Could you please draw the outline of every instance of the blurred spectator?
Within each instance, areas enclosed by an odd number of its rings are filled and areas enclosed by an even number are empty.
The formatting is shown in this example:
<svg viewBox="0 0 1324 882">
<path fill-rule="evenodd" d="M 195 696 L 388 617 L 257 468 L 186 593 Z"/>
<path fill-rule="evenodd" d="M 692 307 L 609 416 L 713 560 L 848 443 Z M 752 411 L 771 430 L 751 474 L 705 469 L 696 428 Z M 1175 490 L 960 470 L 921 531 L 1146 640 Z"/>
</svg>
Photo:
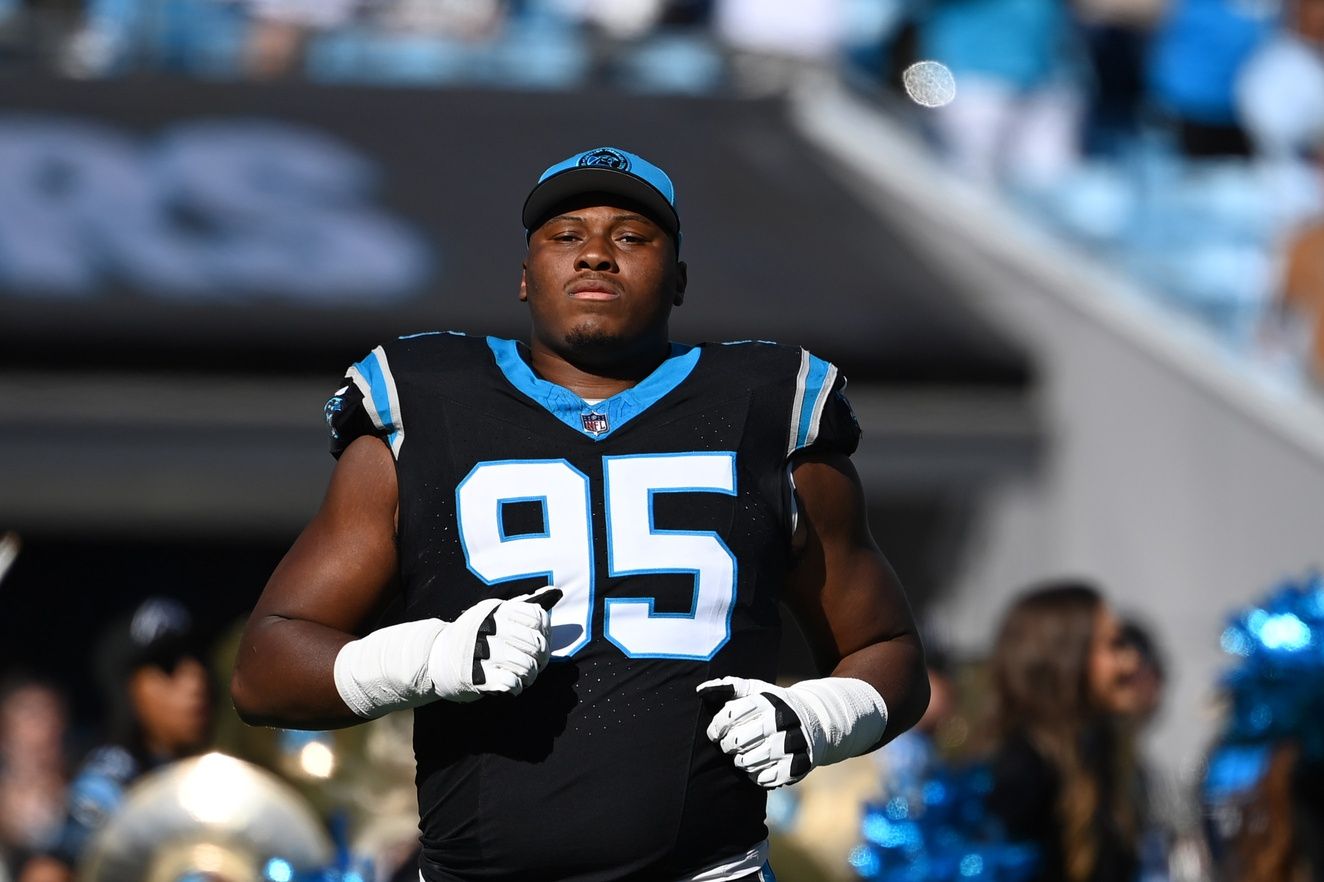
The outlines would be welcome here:
<svg viewBox="0 0 1324 882">
<path fill-rule="evenodd" d="M 77 77 L 103 76 L 120 72 L 125 68 L 137 49 L 137 42 L 143 38 L 148 10 L 140 0 L 87 0 L 82 26 L 73 33 L 64 49 L 61 65 L 65 73 Z"/>
<path fill-rule="evenodd" d="M 361 0 L 246 0 L 251 19 L 244 54 L 244 70 L 252 78 L 269 79 L 292 75 L 299 70 L 306 41 L 313 32 L 345 26 L 361 6 Z"/>
<path fill-rule="evenodd" d="M 1137 761 L 1137 798 L 1141 807 L 1137 842 L 1140 865 L 1139 882 L 1166 882 L 1169 876 L 1170 857 L 1174 847 L 1176 820 L 1171 806 L 1165 805 L 1167 794 L 1161 793 L 1163 782 L 1155 777 L 1143 761 Z M 1149 727 L 1161 710 L 1167 678 L 1166 664 L 1155 640 L 1147 627 L 1130 618 L 1121 625 L 1121 640 L 1136 654 L 1132 704 L 1126 714 L 1137 733 Z"/>
<path fill-rule="evenodd" d="M 233 76 L 238 72 L 236 61 L 246 21 L 238 3 L 215 0 L 86 0 L 80 22 L 59 50 L 58 66 L 64 75 L 80 78 L 108 77 L 146 70 L 213 76 Z"/>
<path fill-rule="evenodd" d="M 1277 287 L 1274 308 L 1268 310 L 1261 328 L 1260 341 L 1266 361 L 1293 379 L 1308 378 L 1324 390 L 1324 127 L 1320 128 L 1310 146 L 1301 152 L 1313 160 L 1306 172 L 1276 181 L 1279 190 L 1288 189 L 1295 180 L 1298 204 L 1302 203 L 1301 192 L 1308 194 L 1315 210 L 1312 215 L 1290 226 L 1283 242 L 1282 270 Z M 1303 0 L 1298 7 L 1303 8 L 1312 3 L 1317 15 L 1324 18 L 1324 0 Z M 1289 157 L 1280 162 L 1280 169 L 1297 161 Z M 1324 20 L 1315 24 L 1324 33 Z M 1314 109 L 1324 115 L 1324 105 Z"/>
<path fill-rule="evenodd" d="M 1251 139 L 1266 190 L 1265 197 L 1275 208 L 1276 222 L 1285 227 L 1294 227 L 1324 210 L 1324 181 L 1320 177 L 1313 158 L 1324 141 L 1324 0 L 1287 0 L 1281 29 L 1268 38 L 1247 61 L 1236 83 L 1237 112 Z"/>
<path fill-rule="evenodd" d="M 940 728 L 956 713 L 956 697 L 950 662 L 944 653 L 926 646 L 926 664 L 930 686 L 930 702 L 924 715 L 916 726 L 899 736 L 873 755 L 883 774 L 885 789 L 890 793 L 903 796 L 919 804 L 923 800 L 919 790 L 940 758 L 941 747 L 938 741 Z"/>
<path fill-rule="evenodd" d="M 1324 879 L 1324 851 L 1318 835 L 1324 828 L 1324 762 L 1302 762 L 1300 745 L 1287 740 L 1263 746 L 1230 748 L 1223 746 L 1210 767 L 1211 776 L 1224 777 L 1243 776 L 1249 780 L 1233 794 L 1216 790 L 1222 784 L 1206 781 L 1206 787 L 1213 797 L 1214 836 L 1219 882 L 1319 882 Z M 1233 766 L 1241 766 L 1240 772 L 1228 772 Z"/>
<path fill-rule="evenodd" d="M 376 23 L 386 30 L 399 35 L 418 34 L 436 35 L 463 41 L 487 41 L 498 35 L 509 10 L 508 0 L 372 0 L 377 8 Z"/>
<path fill-rule="evenodd" d="M 1149 65 L 1149 84 L 1158 105 L 1174 122 L 1182 152 L 1191 157 L 1224 156 L 1248 156 L 1251 151 L 1247 136 L 1238 119 L 1233 90 L 1242 67 L 1273 27 L 1279 9 L 1273 0 L 1178 0 L 1156 34 Z"/>
<path fill-rule="evenodd" d="M 1321 882 L 1324 878 L 1324 712 L 1324 646 L 1324 580 L 1316 575 L 1300 583 L 1285 582 L 1276 593 L 1240 613 L 1221 636 L 1221 646 L 1236 659 L 1235 667 L 1219 680 L 1227 701 L 1227 712 L 1220 738 L 1211 753 L 1202 787 L 1210 838 L 1220 882 Z"/>
<path fill-rule="evenodd" d="M 642 36 L 655 27 L 661 18 L 666 5 L 665 0 L 553 0 L 553 6 L 563 14 L 584 24 L 600 30 L 609 37 L 616 39 L 634 39 Z"/>
<path fill-rule="evenodd" d="M 1130 882 L 1135 878 L 1138 819 L 1130 738 L 1118 721 L 1136 708 L 1137 655 L 1124 639 L 1120 623 L 1094 587 L 1074 582 L 1051 583 L 1022 595 L 1005 615 L 990 662 L 998 744 L 993 763 L 994 783 L 988 807 L 1003 822 L 1010 839 L 1033 842 L 1040 850 L 1041 862 L 1037 879 L 1047 882 Z"/>
<path fill-rule="evenodd" d="M 142 774 L 174 760 L 199 752 L 209 743 L 211 720 L 211 684 L 187 609 L 171 598 L 150 598 L 139 605 L 128 620 L 113 625 L 106 631 L 96 656 L 110 715 L 111 741 L 91 752 L 69 787 L 66 817 L 56 840 L 23 868 L 19 882 L 64 882 L 71 879 L 80 856 L 95 832 L 119 806 L 125 789 Z"/>
<path fill-rule="evenodd" d="M 713 14 L 714 33 L 737 54 L 733 62 L 735 78 L 745 89 L 755 92 L 769 92 L 789 87 L 808 65 L 827 65 L 835 62 L 844 37 L 846 0 L 799 0 L 793 3 L 770 3 L 765 0 L 717 0 Z"/>
<path fill-rule="evenodd" d="M 803 59 L 807 61 L 832 61 L 843 36 L 844 0 L 804 0 L 794 3 L 769 3 L 764 0 L 717 0 L 714 12 L 714 25 L 719 36 L 733 48 L 738 50 Z"/>
<path fill-rule="evenodd" d="M 1304 351 L 1301 360 L 1307 364 L 1309 373 L 1317 384 L 1324 388 L 1324 217 L 1301 229 L 1291 240 L 1288 247 L 1285 277 L 1282 292 L 1280 322 L 1298 330 L 1290 335 L 1300 338 L 1304 345 L 1293 346 Z"/>
<path fill-rule="evenodd" d="M 1165 12 L 1166 0 L 1075 0 L 1074 7 L 1090 67 L 1091 83 L 1083 137 L 1085 152 L 1091 155 L 1121 157 L 1140 133 L 1141 117 L 1147 97 L 1145 78 L 1145 63 L 1151 31 Z"/>
<path fill-rule="evenodd" d="M 1060 0 L 933 0 L 919 24 L 919 57 L 941 62 L 950 69 L 956 80 L 956 99 L 938 109 L 935 121 L 940 142 L 960 173 L 984 184 L 1004 183 L 1037 192 L 1055 183 L 1076 164 L 1079 156 L 1079 135 L 1083 101 L 1076 71 L 1067 6 Z"/>
<path fill-rule="evenodd" d="M 1135 670 L 1132 687 L 1133 703 L 1130 714 L 1139 727 L 1148 727 L 1161 710 L 1167 678 L 1166 663 L 1150 630 L 1135 619 L 1126 619 L 1121 626 L 1121 639 L 1135 654 Z"/>
<path fill-rule="evenodd" d="M 16 674 L 9 677 L 0 687 L 0 864 L 18 865 L 33 851 L 49 846 L 57 834 L 64 816 L 64 799 L 67 776 L 65 749 L 67 710 L 64 698 L 53 685 L 31 676 Z"/>
<path fill-rule="evenodd" d="M 592 54 L 592 61 L 584 79 L 618 85 L 632 91 L 702 94 L 713 92 L 725 76 L 725 61 L 713 43 L 709 29 L 713 0 L 543 0 L 587 37 L 585 51 Z"/>
<path fill-rule="evenodd" d="M 1288 0 L 1284 10 L 1283 27 L 1266 39 L 1248 59 L 1236 83 L 1237 110 L 1249 133 L 1259 155 L 1275 159 L 1305 160 L 1324 137 L 1324 0 Z"/>
</svg>

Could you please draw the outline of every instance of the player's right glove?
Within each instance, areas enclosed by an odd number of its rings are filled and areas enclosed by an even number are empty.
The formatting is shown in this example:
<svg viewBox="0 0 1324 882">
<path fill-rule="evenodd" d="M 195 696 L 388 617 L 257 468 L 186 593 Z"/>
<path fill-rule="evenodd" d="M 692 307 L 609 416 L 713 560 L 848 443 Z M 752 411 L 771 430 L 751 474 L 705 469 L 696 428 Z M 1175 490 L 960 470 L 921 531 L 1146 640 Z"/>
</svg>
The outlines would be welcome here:
<svg viewBox="0 0 1324 882">
<path fill-rule="evenodd" d="M 468 703 L 488 694 L 517 695 L 533 682 L 549 660 L 550 609 L 563 594 L 559 589 L 549 585 L 533 593 L 506 600 L 488 599 L 476 604 L 451 622 L 434 619 L 403 623 L 378 630 L 343 646 L 333 665 L 336 688 L 345 704 L 358 716 L 371 719 L 399 709 L 421 705 L 439 699 Z"/>
</svg>

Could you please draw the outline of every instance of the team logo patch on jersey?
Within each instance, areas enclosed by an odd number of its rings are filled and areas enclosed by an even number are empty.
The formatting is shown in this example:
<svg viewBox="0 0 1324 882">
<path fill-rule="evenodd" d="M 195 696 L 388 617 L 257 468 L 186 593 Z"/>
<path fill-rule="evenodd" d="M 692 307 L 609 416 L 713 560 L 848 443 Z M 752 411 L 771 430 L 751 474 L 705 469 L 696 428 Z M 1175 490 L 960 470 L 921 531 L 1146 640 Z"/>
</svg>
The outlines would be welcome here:
<svg viewBox="0 0 1324 882">
<path fill-rule="evenodd" d="M 585 155 L 579 160 L 578 165 L 582 167 L 597 167 L 613 169 L 620 171 L 628 171 L 630 164 L 629 159 L 618 151 L 608 148 L 599 148 Z"/>
<path fill-rule="evenodd" d="M 334 419 L 337 414 L 343 410 L 345 402 L 343 396 L 348 390 L 348 386 L 344 386 L 337 390 L 335 394 L 328 400 L 324 406 L 324 414 L 325 420 L 333 438 L 339 438 L 339 434 L 334 425 Z"/>
<path fill-rule="evenodd" d="M 605 414 L 594 412 L 590 412 L 581 415 L 584 430 L 589 433 L 596 435 L 600 435 L 607 431 L 609 426 L 608 420 Z"/>
</svg>

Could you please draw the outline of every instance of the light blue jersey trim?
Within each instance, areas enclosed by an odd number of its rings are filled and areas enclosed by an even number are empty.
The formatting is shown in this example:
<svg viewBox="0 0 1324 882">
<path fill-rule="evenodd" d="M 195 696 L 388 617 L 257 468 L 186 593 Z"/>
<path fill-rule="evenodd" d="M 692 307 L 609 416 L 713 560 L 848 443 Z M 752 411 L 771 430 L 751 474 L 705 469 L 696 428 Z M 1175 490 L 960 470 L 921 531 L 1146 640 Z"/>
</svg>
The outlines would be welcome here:
<svg viewBox="0 0 1324 882">
<path fill-rule="evenodd" d="M 497 516 L 498 534 L 501 541 L 505 542 L 515 538 L 550 538 L 550 531 L 548 515 L 548 502 L 546 496 L 524 496 L 518 497 L 501 498 L 497 500 Z M 532 531 L 513 534 L 508 535 L 505 531 L 504 518 L 504 506 L 508 504 L 525 503 L 537 503 L 540 507 L 540 516 L 542 520 L 542 528 L 537 531 Z"/>
<path fill-rule="evenodd" d="M 566 425 L 585 436 L 599 441 L 608 437 L 674 389 L 690 375 L 702 353 L 700 347 L 671 343 L 671 355 L 652 373 L 638 384 L 596 404 L 590 405 L 570 390 L 538 377 L 520 355 L 516 341 L 488 336 L 487 341 L 499 368 L 511 384 Z M 596 435 L 584 429 L 583 417 L 590 413 L 604 414 L 607 419 L 608 430 Z"/>
</svg>

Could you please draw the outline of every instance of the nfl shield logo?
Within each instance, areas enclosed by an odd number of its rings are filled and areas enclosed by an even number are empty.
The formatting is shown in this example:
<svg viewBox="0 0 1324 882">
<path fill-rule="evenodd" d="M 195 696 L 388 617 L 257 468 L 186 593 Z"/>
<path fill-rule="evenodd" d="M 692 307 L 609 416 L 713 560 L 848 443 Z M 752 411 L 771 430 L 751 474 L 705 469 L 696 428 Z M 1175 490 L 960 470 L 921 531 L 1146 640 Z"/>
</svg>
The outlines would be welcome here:
<svg viewBox="0 0 1324 882">
<path fill-rule="evenodd" d="M 585 431 L 595 435 L 599 435 L 607 431 L 608 427 L 608 421 L 605 414 L 594 412 L 582 414 L 582 422 Z"/>
</svg>

